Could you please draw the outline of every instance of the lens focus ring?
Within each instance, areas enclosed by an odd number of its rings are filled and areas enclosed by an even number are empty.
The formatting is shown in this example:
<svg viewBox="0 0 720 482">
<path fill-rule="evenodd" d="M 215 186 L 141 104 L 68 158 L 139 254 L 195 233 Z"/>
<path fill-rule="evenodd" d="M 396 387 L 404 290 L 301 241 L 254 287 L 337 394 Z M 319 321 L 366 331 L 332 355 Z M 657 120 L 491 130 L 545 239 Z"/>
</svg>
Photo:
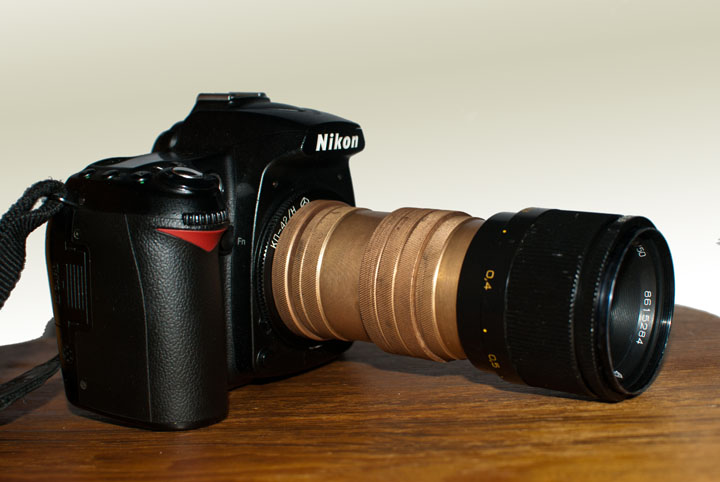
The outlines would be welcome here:
<svg viewBox="0 0 720 482">
<path fill-rule="evenodd" d="M 583 328 L 578 315 L 578 296 L 589 287 L 592 291 L 595 280 L 584 277 L 582 271 L 585 262 L 591 254 L 593 240 L 601 230 L 619 216 L 590 213 L 575 213 L 553 210 L 542 214 L 527 232 L 515 253 L 507 284 L 505 315 L 508 347 L 514 364 L 522 379 L 529 385 L 546 387 L 569 392 L 590 394 L 576 360 L 576 338 L 587 334 L 579 333 Z"/>
</svg>

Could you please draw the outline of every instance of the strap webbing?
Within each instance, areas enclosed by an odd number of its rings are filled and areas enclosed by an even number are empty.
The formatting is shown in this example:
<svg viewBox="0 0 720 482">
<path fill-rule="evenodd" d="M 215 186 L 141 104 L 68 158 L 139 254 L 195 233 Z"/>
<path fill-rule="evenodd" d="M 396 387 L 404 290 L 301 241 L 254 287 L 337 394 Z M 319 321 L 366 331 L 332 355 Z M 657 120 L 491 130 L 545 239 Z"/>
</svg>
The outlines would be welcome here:
<svg viewBox="0 0 720 482">
<path fill-rule="evenodd" d="M 47 180 L 36 183 L 26 190 L 22 196 L 0 219 L 0 308 L 2 308 L 19 279 L 25 264 L 26 254 L 26 241 L 29 234 L 61 210 L 63 206 L 61 199 L 67 194 L 63 182 Z M 19 399 L 39 387 L 59 369 L 59 356 L 55 357 L 0 386 L 0 411 Z M 36 208 L 39 201 L 43 202 Z"/>
<path fill-rule="evenodd" d="M 56 356 L 44 363 L 35 367 L 10 381 L 0 385 L 0 410 L 3 410 L 14 402 L 43 385 L 45 381 L 57 372 L 60 366 L 59 355 Z"/>
</svg>

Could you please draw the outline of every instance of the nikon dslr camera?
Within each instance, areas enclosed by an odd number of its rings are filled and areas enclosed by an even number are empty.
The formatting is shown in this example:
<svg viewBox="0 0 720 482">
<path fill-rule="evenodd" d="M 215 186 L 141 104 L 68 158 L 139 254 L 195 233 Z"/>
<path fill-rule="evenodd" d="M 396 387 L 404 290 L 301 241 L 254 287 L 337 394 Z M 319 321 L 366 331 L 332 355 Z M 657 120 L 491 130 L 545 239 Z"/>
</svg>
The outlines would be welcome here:
<svg viewBox="0 0 720 482">
<path fill-rule="evenodd" d="M 660 368 L 670 329 L 674 294 L 672 262 L 667 244 L 651 222 L 641 217 L 532 208 L 516 213 L 499 213 L 485 220 L 454 211 L 404 208 L 385 214 L 355 207 L 348 160 L 365 146 L 359 125 L 327 113 L 272 102 L 262 93 L 201 94 L 189 116 L 159 136 L 150 154 L 98 161 L 68 179 L 65 207 L 48 225 L 47 260 L 65 390 L 71 403 L 119 422 L 160 430 L 190 429 L 221 421 L 228 412 L 227 390 L 260 379 L 285 376 L 321 365 L 337 357 L 356 340 L 373 342 L 389 352 L 442 361 L 465 359 L 508 380 L 614 402 L 636 395 L 649 386 Z"/>
</svg>

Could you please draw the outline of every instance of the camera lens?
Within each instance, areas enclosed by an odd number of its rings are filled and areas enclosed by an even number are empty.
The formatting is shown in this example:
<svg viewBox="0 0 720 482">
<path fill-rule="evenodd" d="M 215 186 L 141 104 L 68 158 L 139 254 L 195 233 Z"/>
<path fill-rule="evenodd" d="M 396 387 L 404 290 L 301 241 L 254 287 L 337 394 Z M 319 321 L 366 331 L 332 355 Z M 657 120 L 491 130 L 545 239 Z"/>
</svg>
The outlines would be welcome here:
<svg viewBox="0 0 720 482">
<path fill-rule="evenodd" d="M 353 207 L 340 202 L 319 200 L 307 204 L 290 219 L 277 244 L 270 273 L 271 299 L 281 320 L 294 335 L 313 340 L 332 339 L 370 341 L 389 352 L 443 361 L 467 358 L 480 369 L 492 371 L 509 381 L 589 396 L 609 401 L 616 401 L 638 394 L 650 385 L 659 370 L 669 334 L 673 308 L 674 291 L 672 262 L 666 242 L 646 218 L 532 208 L 516 213 L 499 213 L 484 221 L 461 212 L 405 208 L 387 214 Z"/>
<path fill-rule="evenodd" d="M 673 267 L 666 241 L 646 218 L 557 210 L 527 209 L 517 213 L 499 213 L 485 222 L 468 249 L 460 277 L 457 303 L 460 338 L 471 362 L 480 368 L 493 370 L 509 381 L 591 396 L 610 401 L 618 401 L 643 392 L 658 373 L 669 335 L 674 299 Z M 476 287 L 484 283 L 482 291 L 478 296 Z"/>
</svg>

